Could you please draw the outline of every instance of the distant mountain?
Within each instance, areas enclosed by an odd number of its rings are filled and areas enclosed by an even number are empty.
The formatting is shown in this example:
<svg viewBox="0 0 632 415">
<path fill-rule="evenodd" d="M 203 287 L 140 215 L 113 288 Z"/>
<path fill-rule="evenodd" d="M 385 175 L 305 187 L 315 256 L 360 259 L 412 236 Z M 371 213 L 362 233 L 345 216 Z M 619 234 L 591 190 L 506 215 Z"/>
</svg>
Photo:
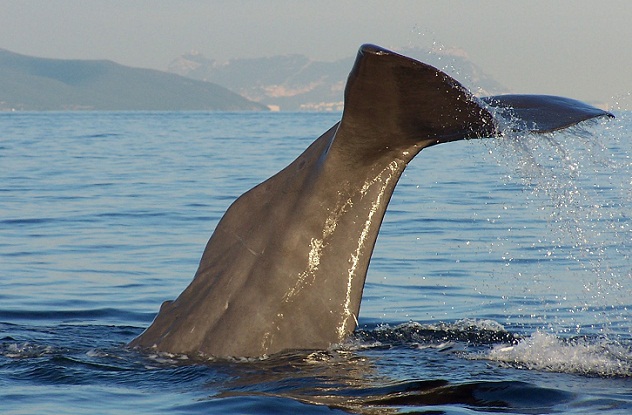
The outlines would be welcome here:
<svg viewBox="0 0 632 415">
<path fill-rule="evenodd" d="M 248 100 L 239 95 L 213 83 L 199 81 L 169 73 L 153 70 L 127 67 L 110 61 L 48 59 L 25 56 L 0 49 L 0 110 L 200 110 L 268 110 L 266 106 Z"/>
<path fill-rule="evenodd" d="M 342 109 L 344 88 L 348 74 L 352 67 L 355 57 L 353 56 L 332 62 L 314 61 L 303 55 L 298 54 L 246 59 L 232 59 L 226 62 L 218 62 L 194 51 L 183 55 L 173 61 L 167 71 L 194 79 L 217 83 L 237 92 L 248 99 L 282 110 L 292 111 L 311 110 L 321 111 Z M 422 49 L 405 49 L 398 52 L 439 68 L 452 75 L 478 95 L 487 95 L 507 92 L 507 89 L 494 80 L 469 60 L 463 50 L 451 49 L 435 52 Z"/>
</svg>

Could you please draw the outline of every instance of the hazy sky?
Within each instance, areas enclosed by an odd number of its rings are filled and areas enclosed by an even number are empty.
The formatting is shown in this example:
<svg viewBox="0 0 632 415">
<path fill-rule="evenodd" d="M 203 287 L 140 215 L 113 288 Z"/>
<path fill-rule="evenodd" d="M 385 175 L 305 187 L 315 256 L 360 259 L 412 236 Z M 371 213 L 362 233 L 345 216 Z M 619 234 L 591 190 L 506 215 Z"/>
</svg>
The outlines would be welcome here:
<svg viewBox="0 0 632 415">
<path fill-rule="evenodd" d="M 302 53 L 314 59 L 331 60 L 354 55 L 359 45 L 368 42 L 391 48 L 440 46 L 463 48 L 474 63 L 515 92 L 559 94 L 585 100 L 607 102 L 615 106 L 618 100 L 630 107 L 632 87 L 632 0 L 517 1 L 503 0 L 473 1 L 442 0 L 378 1 L 313 0 L 309 1 L 261 0 L 0 0 L 0 48 L 29 55 L 58 58 L 109 59 L 125 65 L 165 70 L 170 62 L 182 53 L 195 49 L 210 58 L 222 60 L 238 57 L 256 57 L 277 54 Z"/>
</svg>

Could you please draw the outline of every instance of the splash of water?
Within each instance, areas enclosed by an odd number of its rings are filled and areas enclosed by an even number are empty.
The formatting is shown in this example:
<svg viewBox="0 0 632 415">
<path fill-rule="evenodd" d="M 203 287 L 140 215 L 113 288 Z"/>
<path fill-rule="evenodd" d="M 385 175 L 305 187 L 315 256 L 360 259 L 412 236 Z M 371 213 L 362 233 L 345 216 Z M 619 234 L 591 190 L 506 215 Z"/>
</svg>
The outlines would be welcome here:
<svg viewBox="0 0 632 415">
<path fill-rule="evenodd" d="M 632 274 L 630 263 L 630 252 L 632 248 L 632 222 L 628 216 L 628 208 L 632 203 L 632 166 L 627 135 L 632 121 L 630 112 L 617 114 L 618 118 L 613 121 L 594 120 L 561 132 L 541 135 L 511 133 L 513 120 L 506 120 L 504 138 L 487 142 L 489 155 L 499 164 L 504 165 L 510 171 L 504 179 L 508 182 L 519 182 L 525 190 L 527 206 L 545 218 L 550 231 L 532 246 L 540 252 L 540 262 L 561 261 L 566 263 L 565 275 L 531 275 L 531 285 L 543 279 L 566 279 L 565 292 L 559 293 L 550 303 L 552 319 L 547 319 L 548 330 L 555 333 L 569 332 L 580 333 L 586 328 L 586 321 L 590 321 L 590 331 L 619 336 L 632 334 L 631 320 Z M 504 252 L 504 257 L 511 258 L 511 252 Z M 558 313 L 561 308 L 567 312 Z"/>
</svg>

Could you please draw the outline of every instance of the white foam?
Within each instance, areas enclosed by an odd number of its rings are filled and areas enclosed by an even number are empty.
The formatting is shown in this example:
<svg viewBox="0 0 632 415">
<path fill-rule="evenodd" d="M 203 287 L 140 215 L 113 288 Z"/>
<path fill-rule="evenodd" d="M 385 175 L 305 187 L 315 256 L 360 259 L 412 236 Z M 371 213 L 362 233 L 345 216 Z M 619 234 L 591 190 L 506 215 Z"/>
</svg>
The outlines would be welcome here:
<svg viewBox="0 0 632 415">
<path fill-rule="evenodd" d="M 0 356 L 16 359 L 29 358 L 36 358 L 56 352 L 51 346 L 39 346 L 26 342 L 21 344 L 13 343 L 2 345 L 0 345 Z"/>
<path fill-rule="evenodd" d="M 500 345 L 493 348 L 484 358 L 489 360 L 507 363 L 520 368 L 570 373 L 577 373 L 604 376 L 632 376 L 632 355 L 631 350 L 610 340 L 602 339 L 592 339 L 564 340 L 552 334 L 537 331 L 514 346 Z"/>
</svg>

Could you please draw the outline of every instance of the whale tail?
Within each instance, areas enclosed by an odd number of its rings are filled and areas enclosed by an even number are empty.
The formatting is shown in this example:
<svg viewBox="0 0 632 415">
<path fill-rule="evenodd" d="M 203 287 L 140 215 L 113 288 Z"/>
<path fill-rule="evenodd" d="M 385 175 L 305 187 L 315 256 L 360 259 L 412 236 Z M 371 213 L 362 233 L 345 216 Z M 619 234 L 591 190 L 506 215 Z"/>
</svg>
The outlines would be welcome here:
<svg viewBox="0 0 632 415">
<path fill-rule="evenodd" d="M 583 121 L 602 116 L 614 118 L 613 114 L 573 99 L 562 97 L 546 95 L 501 95 L 480 98 L 488 105 L 496 109 L 496 115 L 509 120 L 513 130 L 541 133 L 551 132 L 569 127 Z"/>
<path fill-rule="evenodd" d="M 496 118 L 509 119 L 513 130 L 543 133 L 561 129 L 591 118 L 614 115 L 573 99 L 541 95 L 505 95 L 477 98 L 456 80 L 436 68 L 374 45 L 366 44 L 360 48 L 355 64 L 349 76 L 345 92 L 345 106 L 341 123 L 342 128 L 348 128 L 355 133 L 344 138 L 344 146 L 349 146 L 351 151 L 345 152 L 361 158 L 371 157 L 389 148 L 408 148 L 418 142 L 420 149 L 431 145 L 464 139 L 490 137 L 503 134 Z"/>
<path fill-rule="evenodd" d="M 423 148 L 434 144 L 470 138 L 490 137 L 498 134 L 497 125 L 486 104 L 475 97 L 457 81 L 441 71 L 431 66 L 374 45 L 365 44 L 361 47 L 346 84 L 344 100 L 345 105 L 335 145 L 346 148 L 345 153 L 364 161 L 396 148 L 402 149 Z M 353 133 L 342 134 L 345 130 Z"/>
<path fill-rule="evenodd" d="M 229 208 L 219 222 L 204 251 L 194 279 L 175 301 L 164 304 L 151 326 L 131 343 L 132 347 L 150 348 L 171 353 L 200 354 L 219 356 L 260 356 L 290 349 L 322 349 L 342 341 L 356 326 L 366 274 L 381 223 L 398 180 L 410 160 L 425 147 L 455 140 L 496 136 L 502 133 L 495 115 L 519 119 L 518 127 L 538 132 L 550 131 L 608 113 L 572 100 L 539 96 L 503 96 L 478 99 L 451 77 L 433 67 L 372 45 L 363 45 L 350 75 L 345 92 L 345 108 L 341 121 L 318 138 L 293 162 L 278 173 L 239 197 Z"/>
</svg>

